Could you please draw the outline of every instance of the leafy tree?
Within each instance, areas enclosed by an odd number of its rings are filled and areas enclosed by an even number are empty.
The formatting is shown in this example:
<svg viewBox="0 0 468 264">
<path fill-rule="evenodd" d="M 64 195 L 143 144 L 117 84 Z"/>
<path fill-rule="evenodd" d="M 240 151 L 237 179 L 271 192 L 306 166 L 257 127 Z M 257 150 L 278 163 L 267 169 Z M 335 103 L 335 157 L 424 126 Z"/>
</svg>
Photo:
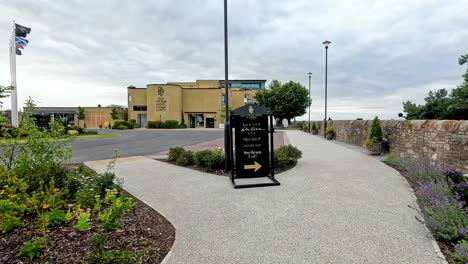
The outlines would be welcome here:
<svg viewBox="0 0 468 264">
<path fill-rule="evenodd" d="M 417 105 L 411 101 L 403 102 L 403 108 L 406 115 L 406 119 L 410 120 L 413 119 L 455 119 L 464 120 L 468 119 L 468 69 L 467 72 L 463 75 L 464 79 L 463 83 L 456 88 L 449 94 L 446 89 L 440 89 L 434 92 L 430 91 L 428 95 L 425 99 L 425 104 L 421 105 Z M 458 61 L 460 65 L 468 64 L 468 54 L 460 57 Z"/>
<path fill-rule="evenodd" d="M 220 111 L 220 117 L 223 119 L 220 121 L 224 122 L 225 120 L 226 115 L 225 112 L 226 114 L 226 109 L 225 105 L 222 105 L 219 111 Z M 229 105 L 228 110 L 229 108 L 229 113 L 232 113 L 233 111 L 233 109 L 231 105 Z"/>
<path fill-rule="evenodd" d="M 307 107 L 311 104 L 311 100 L 309 98 L 308 90 L 298 82 L 290 81 L 284 84 L 277 80 L 273 80 L 267 88 L 258 92 L 255 97 L 259 104 L 269 109 L 274 116 L 281 119 L 286 118 L 290 122 L 292 118 L 305 114 Z"/>
<path fill-rule="evenodd" d="M 110 114 L 112 119 L 115 120 L 117 120 L 119 117 L 119 112 L 117 107 L 113 107 Z"/>
<path fill-rule="evenodd" d="M 13 86 L 4 86 L 0 85 L 0 99 L 6 98 L 9 97 L 11 92 L 14 88 Z M 0 101 L 0 104 L 2 104 L 4 103 Z"/>
<path fill-rule="evenodd" d="M 9 86 L 4 86 L 0 85 L 0 99 L 7 98 L 9 95 L 10 97 L 11 90 L 15 87 Z M 1 113 L 0 111 L 0 126 L 4 126 L 5 125 L 9 122 L 7 118 L 2 111 Z M 4 104 L 2 103 L 4 102 L 0 101 L 0 106 Z"/>
<path fill-rule="evenodd" d="M 85 118 L 85 109 L 80 107 L 79 105 L 78 110 L 77 116 L 78 120 L 78 125 L 79 127 L 79 122 L 80 120 L 84 120 Z"/>
</svg>

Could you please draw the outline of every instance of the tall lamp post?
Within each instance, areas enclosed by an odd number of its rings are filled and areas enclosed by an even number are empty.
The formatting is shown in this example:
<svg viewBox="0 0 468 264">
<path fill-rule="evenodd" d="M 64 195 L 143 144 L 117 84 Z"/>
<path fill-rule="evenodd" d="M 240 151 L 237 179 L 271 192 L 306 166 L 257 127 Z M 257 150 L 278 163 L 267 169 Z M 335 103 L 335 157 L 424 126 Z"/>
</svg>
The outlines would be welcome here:
<svg viewBox="0 0 468 264">
<path fill-rule="evenodd" d="M 331 45 L 331 41 L 327 40 L 322 43 L 325 45 L 326 55 L 325 74 L 325 111 L 324 124 L 324 128 L 323 132 L 325 138 L 326 137 L 327 119 L 327 76 L 328 58 L 328 47 L 330 43 Z"/>
<path fill-rule="evenodd" d="M 226 171 L 230 171 L 231 151 L 231 131 L 229 117 L 230 116 L 229 109 L 229 102 L 228 67 L 228 32 L 227 9 L 227 0 L 224 0 L 224 37 L 225 73 L 225 118 L 224 135 L 225 157 L 225 167 Z"/>
<path fill-rule="evenodd" d="M 311 98 L 311 79 L 312 73 L 310 72 L 308 73 L 309 81 L 309 103 L 308 120 L 308 133 L 311 133 L 310 115 Z"/>
</svg>

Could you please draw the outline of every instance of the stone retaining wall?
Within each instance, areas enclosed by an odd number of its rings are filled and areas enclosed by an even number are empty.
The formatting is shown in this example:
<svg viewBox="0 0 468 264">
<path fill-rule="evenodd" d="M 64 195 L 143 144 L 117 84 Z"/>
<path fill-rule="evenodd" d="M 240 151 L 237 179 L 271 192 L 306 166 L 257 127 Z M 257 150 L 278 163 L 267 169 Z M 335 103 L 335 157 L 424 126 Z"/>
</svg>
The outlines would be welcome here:
<svg viewBox="0 0 468 264">
<path fill-rule="evenodd" d="M 443 165 L 448 168 L 461 170 L 468 174 L 468 121 L 440 120 L 382 120 L 382 125 L 385 137 L 389 138 L 391 151 L 397 153 L 403 158 L 426 160 Z M 362 146 L 363 142 L 367 139 L 369 126 L 373 120 L 338 120 L 336 121 L 328 121 L 328 127 L 334 128 L 337 140 L 347 143 Z M 322 129 L 319 129 L 319 134 L 323 134 Z M 322 122 L 315 122 L 321 126 Z"/>
</svg>

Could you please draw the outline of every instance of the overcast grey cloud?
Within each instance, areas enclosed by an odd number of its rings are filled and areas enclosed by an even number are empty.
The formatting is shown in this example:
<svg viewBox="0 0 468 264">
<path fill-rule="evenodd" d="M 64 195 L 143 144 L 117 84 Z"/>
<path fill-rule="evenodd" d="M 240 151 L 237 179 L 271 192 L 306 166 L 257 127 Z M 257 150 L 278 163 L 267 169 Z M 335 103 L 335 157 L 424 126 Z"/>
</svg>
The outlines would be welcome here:
<svg viewBox="0 0 468 264">
<path fill-rule="evenodd" d="M 229 0 L 230 78 L 278 79 L 282 81 L 296 80 L 307 86 L 307 72 L 312 71 L 312 118 L 319 119 L 323 116 L 325 51 L 322 43 L 326 38 L 332 41 L 329 51 L 329 115 L 334 119 L 372 118 L 375 114 L 385 118 L 395 118 L 397 113 L 402 111 L 401 101 L 409 100 L 421 103 L 429 91 L 440 88 L 452 88 L 461 82 L 461 76 L 465 70 L 457 64 L 457 57 L 468 52 L 468 19 L 466 15 L 468 1 L 454 0 L 375 1 L 371 0 L 340 0 L 318 1 L 302 0 L 280 1 Z M 0 84 L 10 84 L 8 47 L 13 21 L 32 28 L 29 45 L 17 59 L 17 69 L 20 106 L 30 95 L 42 106 L 89 106 L 115 104 L 126 104 L 126 86 L 131 85 L 142 87 L 149 83 L 164 83 L 170 81 L 193 81 L 197 79 L 224 79 L 223 34 L 223 1 L 158 0 L 152 1 L 60 1 L 38 0 L 0 0 L 0 42 L 4 46 L 0 63 Z M 4 108 L 9 108 L 9 100 L 4 100 Z"/>
</svg>

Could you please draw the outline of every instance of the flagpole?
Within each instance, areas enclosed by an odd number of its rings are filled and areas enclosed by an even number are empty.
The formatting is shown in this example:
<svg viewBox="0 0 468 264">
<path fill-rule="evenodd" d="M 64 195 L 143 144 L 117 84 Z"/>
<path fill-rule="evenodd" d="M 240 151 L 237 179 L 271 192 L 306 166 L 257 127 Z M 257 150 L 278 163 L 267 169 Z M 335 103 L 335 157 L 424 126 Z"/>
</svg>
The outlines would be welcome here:
<svg viewBox="0 0 468 264">
<path fill-rule="evenodd" d="M 11 118 L 12 126 L 17 127 L 18 125 L 18 113 L 17 92 L 16 71 L 16 51 L 15 30 L 15 21 L 13 21 L 13 29 L 11 43 L 11 48 L 10 52 L 11 54 L 10 58 L 11 62 L 11 85 L 13 88 L 11 92 Z"/>
</svg>

